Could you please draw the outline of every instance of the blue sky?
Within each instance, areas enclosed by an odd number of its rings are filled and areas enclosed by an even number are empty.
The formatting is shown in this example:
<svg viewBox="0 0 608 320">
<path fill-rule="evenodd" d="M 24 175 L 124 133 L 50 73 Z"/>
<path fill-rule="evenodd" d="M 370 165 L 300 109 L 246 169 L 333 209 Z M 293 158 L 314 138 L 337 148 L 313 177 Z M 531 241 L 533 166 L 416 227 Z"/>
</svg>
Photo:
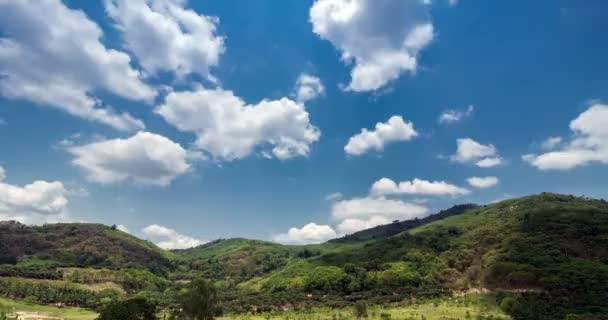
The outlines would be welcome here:
<svg viewBox="0 0 608 320">
<path fill-rule="evenodd" d="M 608 154 L 608 42 L 604 40 L 608 27 L 606 1 L 424 1 L 420 0 L 214 1 L 158 0 L 119 1 L 0 1 L 0 213 L 0 219 L 16 219 L 29 223 L 80 221 L 122 225 L 132 233 L 171 248 L 184 248 L 215 238 L 244 237 L 295 243 L 317 242 L 389 221 L 424 216 L 460 202 L 487 203 L 505 198 L 547 191 L 607 198 Z"/>
</svg>

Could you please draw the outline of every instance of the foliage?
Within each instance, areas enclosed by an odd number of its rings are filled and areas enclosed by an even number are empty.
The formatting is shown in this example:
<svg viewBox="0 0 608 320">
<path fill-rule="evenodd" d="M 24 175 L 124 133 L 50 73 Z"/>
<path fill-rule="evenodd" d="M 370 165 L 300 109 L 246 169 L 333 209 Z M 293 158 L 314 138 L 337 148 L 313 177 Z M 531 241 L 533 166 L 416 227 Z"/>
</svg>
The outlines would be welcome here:
<svg viewBox="0 0 608 320">
<path fill-rule="evenodd" d="M 30 300 L 32 302 L 45 304 L 56 303 L 62 303 L 66 305 L 77 306 L 94 307 L 97 301 L 100 296 L 92 291 L 84 289 L 80 286 L 60 281 L 53 281 L 29 280 L 17 278 L 0 278 L 0 295 L 13 298 Z"/>
<path fill-rule="evenodd" d="M 124 320 L 156 320 L 156 306 L 153 304 L 142 298 L 133 298 L 123 301 L 112 302 L 102 310 L 97 320 L 115 320 L 119 319 Z"/>
<path fill-rule="evenodd" d="M 0 223 L 0 276 L 2 281 L 21 282 L 16 277 L 42 279 L 0 289 L 0 294 L 42 303 L 62 302 L 89 306 L 106 305 L 119 298 L 106 292 L 93 292 L 88 286 L 110 282 L 121 286 L 129 297 L 143 297 L 166 308 L 173 308 L 179 304 L 192 279 L 203 277 L 216 281 L 224 312 L 267 312 L 287 308 L 333 307 L 338 308 L 351 307 L 358 300 L 371 305 L 451 296 L 466 291 L 488 289 L 497 294 L 494 302 L 517 319 L 556 319 L 573 318 L 592 319 L 608 313 L 608 236 L 608 205 L 605 201 L 554 194 L 542 194 L 481 206 L 465 205 L 452 208 L 424 219 L 404 221 L 374 228 L 319 245 L 289 246 L 254 240 L 238 239 L 219 240 L 196 248 L 167 252 L 112 228 L 97 225 L 65 224 L 30 227 L 15 223 Z M 69 290 L 82 297 L 67 299 Z M 39 289 L 23 289 L 28 286 Z"/>
<path fill-rule="evenodd" d="M 138 268 L 145 269 L 160 275 L 165 274 L 171 266 L 170 256 L 152 244 L 129 235 L 102 225 L 77 223 L 59 224 L 49 224 L 41 226 L 28 226 L 15 222 L 0 222 L 0 264 L 18 265 L 18 268 L 10 268 L 0 269 L 0 273 L 14 272 L 13 276 L 27 276 L 31 272 L 40 272 L 26 266 L 33 262 L 50 262 L 49 267 L 53 266 L 91 266 L 115 268 Z M 45 278 L 50 274 L 44 272 Z"/>
<path fill-rule="evenodd" d="M 187 292 L 182 295 L 180 301 L 182 312 L 188 319 L 197 320 L 212 320 L 217 315 L 218 311 L 217 307 L 218 301 L 218 293 L 216 288 L 213 283 L 203 279 L 195 279 L 191 283 Z"/>
<path fill-rule="evenodd" d="M 355 303 L 354 308 L 354 316 L 359 319 L 362 318 L 367 317 L 367 304 L 363 301 L 359 301 Z"/>
</svg>

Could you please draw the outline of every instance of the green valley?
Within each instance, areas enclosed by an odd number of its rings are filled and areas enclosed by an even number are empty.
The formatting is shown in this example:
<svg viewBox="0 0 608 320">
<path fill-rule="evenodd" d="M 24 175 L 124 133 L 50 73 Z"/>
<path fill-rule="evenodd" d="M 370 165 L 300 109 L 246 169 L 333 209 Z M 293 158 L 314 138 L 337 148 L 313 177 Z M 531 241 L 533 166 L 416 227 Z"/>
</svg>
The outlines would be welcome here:
<svg viewBox="0 0 608 320">
<path fill-rule="evenodd" d="M 220 239 L 192 249 L 165 251 L 148 242 L 108 226 L 92 224 L 52 224 L 41 226 L 28 226 L 13 222 L 0 222 L 0 295 L 10 299 L 41 305 L 85 308 L 98 311 L 115 302 L 131 298 L 142 298 L 156 306 L 160 313 L 178 309 L 179 302 L 192 280 L 204 278 L 213 282 L 220 302 L 215 313 L 227 319 L 253 319 L 262 315 L 267 319 L 352 319 L 352 307 L 359 302 L 367 305 L 370 319 L 533 319 L 605 319 L 608 312 L 608 207 L 607 201 L 546 193 L 481 206 L 461 205 L 418 220 L 398 221 L 316 245 L 283 245 L 264 241 L 243 239 Z"/>
</svg>

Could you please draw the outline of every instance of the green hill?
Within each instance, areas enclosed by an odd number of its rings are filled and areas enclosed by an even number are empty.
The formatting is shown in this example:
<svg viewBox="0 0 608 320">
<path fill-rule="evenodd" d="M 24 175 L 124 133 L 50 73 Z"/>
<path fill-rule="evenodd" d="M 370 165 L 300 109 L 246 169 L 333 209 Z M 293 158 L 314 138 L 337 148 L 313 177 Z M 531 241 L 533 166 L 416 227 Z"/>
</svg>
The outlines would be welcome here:
<svg viewBox="0 0 608 320">
<path fill-rule="evenodd" d="M 390 224 L 378 226 L 353 233 L 337 239 L 330 240 L 330 242 L 338 243 L 342 243 L 373 240 L 385 238 L 395 235 L 404 231 L 412 229 L 419 226 L 427 224 L 434 221 L 461 214 L 467 211 L 479 207 L 474 204 L 463 204 L 454 206 L 446 210 L 443 210 L 437 213 L 421 219 L 417 219 L 402 221 L 395 221 Z"/>
<path fill-rule="evenodd" d="M 111 227 L 97 224 L 71 223 L 61 224 L 49 224 L 41 226 L 28 226 L 15 222 L 0 222 L 0 265 L 11 265 L 16 275 L 28 275 L 34 277 L 38 276 L 44 278 L 53 277 L 53 273 L 48 274 L 49 270 L 61 267 L 103 267 L 116 269 L 125 268 L 145 269 L 156 274 L 165 274 L 172 266 L 170 258 L 172 254 L 161 249 L 149 242 L 137 238 Z M 10 268 L 3 268 L 3 273 L 10 272 Z"/>
<path fill-rule="evenodd" d="M 314 305 L 336 307 L 346 306 L 359 299 L 375 303 L 442 297 L 473 292 L 490 292 L 495 302 L 517 319 L 599 319 L 608 312 L 608 202 L 601 200 L 546 193 L 483 206 L 467 205 L 457 206 L 423 219 L 398 222 L 366 230 L 318 245 L 295 246 L 248 239 L 222 239 L 191 249 L 166 252 L 150 243 L 105 226 L 86 224 L 62 224 L 31 227 L 15 223 L 0 223 L 0 271 L 5 276 L 54 279 L 50 275 L 69 270 L 69 277 L 63 276 L 62 281 L 90 284 L 110 280 L 123 287 L 122 293 L 143 295 L 169 305 L 185 281 L 200 276 L 215 280 L 221 289 L 225 310 L 234 312 Z"/>
</svg>

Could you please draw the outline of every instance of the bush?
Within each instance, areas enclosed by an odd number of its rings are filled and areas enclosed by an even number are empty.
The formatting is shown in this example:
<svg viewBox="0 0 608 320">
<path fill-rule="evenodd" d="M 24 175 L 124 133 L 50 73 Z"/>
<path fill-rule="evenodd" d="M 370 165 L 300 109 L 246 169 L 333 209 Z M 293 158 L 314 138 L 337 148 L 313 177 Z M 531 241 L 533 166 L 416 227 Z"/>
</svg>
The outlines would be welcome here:
<svg viewBox="0 0 608 320">
<path fill-rule="evenodd" d="M 116 319 L 125 320 L 156 320 L 156 307 L 157 306 L 142 298 L 135 298 L 122 301 L 111 303 L 101 311 L 100 315 L 96 320 L 118 320 Z"/>
</svg>

